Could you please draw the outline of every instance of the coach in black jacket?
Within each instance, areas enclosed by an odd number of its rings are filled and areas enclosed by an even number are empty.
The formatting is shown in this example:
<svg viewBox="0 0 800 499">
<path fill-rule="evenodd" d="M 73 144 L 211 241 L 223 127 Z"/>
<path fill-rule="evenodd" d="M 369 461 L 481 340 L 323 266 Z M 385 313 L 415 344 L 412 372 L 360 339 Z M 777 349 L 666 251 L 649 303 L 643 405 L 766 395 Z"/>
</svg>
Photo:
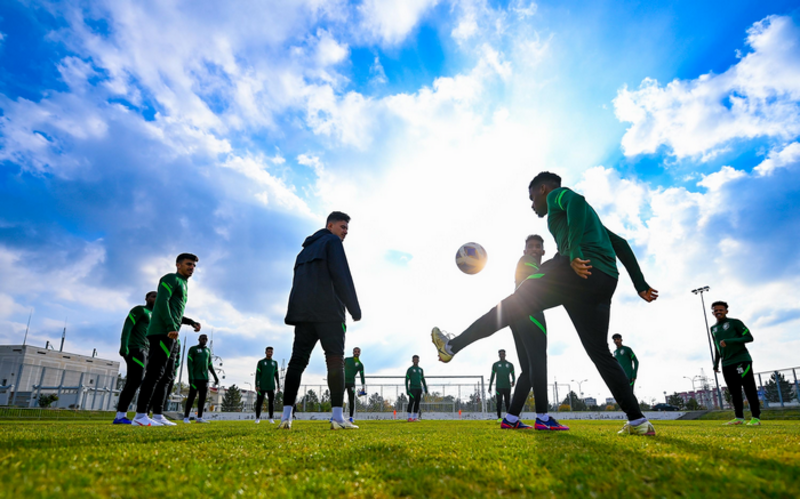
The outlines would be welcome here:
<svg viewBox="0 0 800 499">
<path fill-rule="evenodd" d="M 327 219 L 325 228 L 318 231 L 306 239 L 295 263 L 293 284 L 289 299 L 288 311 L 285 320 L 286 324 L 295 326 L 293 350 L 286 374 L 284 397 L 284 412 L 280 427 L 289 429 L 291 420 L 291 413 L 301 381 L 302 374 L 308 363 L 312 351 L 319 340 L 325 352 L 328 374 L 327 378 L 330 392 L 334 421 L 343 420 L 342 412 L 344 387 L 345 306 L 355 322 L 361 319 L 361 312 L 342 242 L 348 233 L 349 216 L 341 212 L 332 212 Z"/>
</svg>

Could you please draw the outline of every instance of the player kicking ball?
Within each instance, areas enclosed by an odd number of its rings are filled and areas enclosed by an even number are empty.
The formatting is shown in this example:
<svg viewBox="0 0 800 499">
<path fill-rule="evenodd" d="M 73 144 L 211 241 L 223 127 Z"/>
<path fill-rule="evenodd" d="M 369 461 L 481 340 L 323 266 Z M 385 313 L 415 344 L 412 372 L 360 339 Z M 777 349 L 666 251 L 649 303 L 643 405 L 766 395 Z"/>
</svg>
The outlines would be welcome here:
<svg viewBox="0 0 800 499">
<path fill-rule="evenodd" d="M 615 259 L 620 259 L 628 272 L 640 297 L 648 302 L 654 301 L 659 293 L 646 283 L 633 253 L 626 240 L 613 233 L 603 226 L 598 215 L 582 196 L 567 188 L 561 186 L 561 177 L 549 172 L 541 172 L 529 183 L 529 195 L 534 212 L 540 217 L 548 216 L 548 226 L 557 244 L 557 255 L 542 265 L 538 273 L 530 275 L 512 294 L 471 325 L 459 336 L 451 337 L 434 328 L 431 335 L 441 361 L 449 362 L 456 353 L 468 345 L 524 318 L 558 306 L 564 306 L 587 353 L 628 419 L 619 434 L 652 436 L 656 433 L 654 427 L 643 415 L 627 377 L 608 347 L 608 331 L 611 301 L 619 276 Z"/>
</svg>

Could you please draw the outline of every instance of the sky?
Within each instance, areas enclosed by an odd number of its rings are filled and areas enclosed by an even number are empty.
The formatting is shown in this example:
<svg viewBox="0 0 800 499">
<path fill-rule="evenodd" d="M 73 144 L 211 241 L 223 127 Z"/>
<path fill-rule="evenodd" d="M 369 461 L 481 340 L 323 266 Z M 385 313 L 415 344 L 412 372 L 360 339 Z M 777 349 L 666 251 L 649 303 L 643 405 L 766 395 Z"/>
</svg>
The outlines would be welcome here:
<svg viewBox="0 0 800 499">
<path fill-rule="evenodd" d="M 800 16 L 796 2 L 687 2 L 416 0 L 401 2 L 323 0 L 246 2 L 113 0 L 44 2 L 15 0 L 0 3 L 0 344 L 21 344 L 32 311 L 28 343 L 58 341 L 67 322 L 66 350 L 117 360 L 123 318 L 173 267 L 176 254 L 187 251 L 199 255 L 199 267 L 189 284 L 188 316 L 202 323 L 224 363 L 225 383 L 246 386 L 266 345 L 274 346 L 277 360 L 289 359 L 293 332 L 284 322 L 294 259 L 305 237 L 322 227 L 329 211 L 342 210 L 352 217 L 345 247 L 364 317 L 348 326 L 346 349 L 360 346 L 367 374 L 403 375 L 415 353 L 427 375 L 489 375 L 499 347 L 517 362 L 508 328 L 462 351 L 450 364 L 439 364 L 429 336 L 433 325 L 457 334 L 512 291 L 514 269 L 528 234 L 543 234 L 548 258 L 557 251 L 544 221 L 531 212 L 526 185 L 539 171 L 554 171 L 595 208 L 606 226 L 630 241 L 649 284 L 661 293 L 654 304 L 641 301 L 623 269 L 613 302 L 610 333 L 619 332 L 641 361 L 636 394 L 647 401 L 691 388 L 691 378 L 712 371 L 701 302 L 690 290 L 707 285 L 706 307 L 719 298 L 754 332 L 750 347 L 756 372 L 800 366 L 800 306 L 794 293 L 800 284 L 800 262 L 791 256 L 800 242 Z M 581 384 L 584 395 L 603 399 L 611 395 L 585 353 L 563 309 L 548 311 L 549 382 Z M 453 262 L 457 248 L 470 240 L 484 245 L 490 260 L 478 275 L 463 275 Z M 303 381 L 319 384 L 325 375 L 324 357 L 317 347 Z M 194 345 L 197 336 L 186 327 L 181 335 Z"/>
</svg>

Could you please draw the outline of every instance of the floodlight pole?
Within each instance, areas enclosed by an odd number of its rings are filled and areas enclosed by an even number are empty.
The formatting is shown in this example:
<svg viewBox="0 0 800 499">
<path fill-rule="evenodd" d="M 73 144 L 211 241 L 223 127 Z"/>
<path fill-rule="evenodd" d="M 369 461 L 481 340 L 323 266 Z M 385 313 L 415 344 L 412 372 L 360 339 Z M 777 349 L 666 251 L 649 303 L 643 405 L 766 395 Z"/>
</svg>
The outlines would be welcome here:
<svg viewBox="0 0 800 499">
<path fill-rule="evenodd" d="M 714 352 L 710 329 L 708 323 L 706 309 L 704 301 L 703 293 L 710 290 L 710 286 L 705 286 L 692 290 L 692 294 L 699 294 L 701 298 L 701 303 L 704 317 L 712 364 L 713 366 L 714 358 Z M 721 391 L 718 379 L 718 374 L 716 370 L 714 372 L 716 387 L 720 410 L 723 410 L 723 405 Z"/>
</svg>

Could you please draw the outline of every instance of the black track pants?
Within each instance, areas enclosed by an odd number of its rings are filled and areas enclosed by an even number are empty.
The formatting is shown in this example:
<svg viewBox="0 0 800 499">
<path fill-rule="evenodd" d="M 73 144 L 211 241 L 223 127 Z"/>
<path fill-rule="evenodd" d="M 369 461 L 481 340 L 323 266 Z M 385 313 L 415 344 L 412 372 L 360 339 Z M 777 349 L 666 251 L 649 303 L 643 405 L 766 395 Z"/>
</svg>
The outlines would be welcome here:
<svg viewBox="0 0 800 499">
<path fill-rule="evenodd" d="M 344 391 L 344 361 L 345 327 L 343 323 L 302 323 L 295 325 L 294 340 L 291 359 L 288 365 L 284 390 L 284 405 L 295 405 L 298 390 L 301 382 L 302 374 L 307 366 L 312 352 L 318 340 L 321 344 L 325 353 L 327 368 L 327 377 L 332 407 L 343 407 Z"/>
<path fill-rule="evenodd" d="M 502 410 L 503 402 L 505 402 L 506 413 L 510 408 L 511 388 L 497 388 L 496 391 L 496 397 L 497 415 L 500 419 Z"/>
<path fill-rule="evenodd" d="M 188 418 L 196 396 L 198 400 L 197 417 L 201 418 L 203 414 L 205 404 L 208 390 L 208 380 L 190 380 L 190 388 L 184 411 L 184 418 Z"/>
<path fill-rule="evenodd" d="M 127 412 L 132 401 L 143 380 L 147 358 L 147 351 L 138 349 L 131 349 L 129 355 L 124 357 L 127 368 L 126 380 L 125 385 L 119 396 L 117 408 L 117 412 Z"/>
<path fill-rule="evenodd" d="M 263 404 L 266 394 L 268 401 L 268 409 L 269 419 L 273 419 L 274 413 L 274 406 L 275 390 L 257 390 L 256 408 L 255 406 L 256 419 L 260 419 Z"/>
<path fill-rule="evenodd" d="M 752 368 L 752 362 L 744 362 L 722 367 L 722 373 L 728 387 L 735 413 L 736 418 L 744 418 L 743 406 L 742 389 L 744 389 L 745 395 L 750 405 L 751 414 L 755 418 L 760 418 L 760 403 Z"/>
<path fill-rule="evenodd" d="M 347 384 L 345 387 L 348 397 L 348 403 L 349 415 L 351 418 L 354 416 L 355 404 L 355 386 Z"/>
<path fill-rule="evenodd" d="M 415 389 L 410 389 L 409 397 L 408 412 L 413 414 L 415 413 L 419 414 L 420 405 L 422 397 L 423 391 L 421 388 Z"/>
<path fill-rule="evenodd" d="M 587 353 L 615 399 L 631 421 L 643 417 L 626 375 L 608 348 L 608 331 L 611 301 L 618 280 L 594 268 L 587 280 L 580 277 L 570 267 L 568 258 L 558 256 L 542 264 L 539 273 L 524 281 L 513 294 L 476 321 L 450 343 L 453 353 L 457 352 L 476 340 L 490 336 L 495 332 L 522 319 L 558 306 L 564 306 Z"/>
<path fill-rule="evenodd" d="M 540 413 L 548 413 L 547 376 L 547 339 L 545 318 L 543 312 L 538 314 L 523 318 L 511 325 L 512 334 L 514 339 L 521 370 L 516 383 L 510 407 L 507 411 L 511 415 L 519 416 L 524 407 L 529 393 L 532 387 L 535 403 L 535 412 Z"/>
<path fill-rule="evenodd" d="M 159 384 L 166 373 L 175 341 L 171 339 L 166 335 L 154 335 L 148 336 L 149 344 L 149 356 L 144 378 L 140 390 L 137 406 L 137 413 L 147 413 L 150 407 L 151 401 L 156 402 L 160 405 L 163 403 L 166 384 Z"/>
<path fill-rule="evenodd" d="M 175 364 L 177 360 L 178 350 L 177 343 L 172 349 L 171 353 L 166 366 L 164 374 L 158 383 L 151 399 L 151 403 L 149 409 L 153 410 L 153 414 L 163 414 L 164 407 L 170 391 L 175 379 Z"/>
</svg>

